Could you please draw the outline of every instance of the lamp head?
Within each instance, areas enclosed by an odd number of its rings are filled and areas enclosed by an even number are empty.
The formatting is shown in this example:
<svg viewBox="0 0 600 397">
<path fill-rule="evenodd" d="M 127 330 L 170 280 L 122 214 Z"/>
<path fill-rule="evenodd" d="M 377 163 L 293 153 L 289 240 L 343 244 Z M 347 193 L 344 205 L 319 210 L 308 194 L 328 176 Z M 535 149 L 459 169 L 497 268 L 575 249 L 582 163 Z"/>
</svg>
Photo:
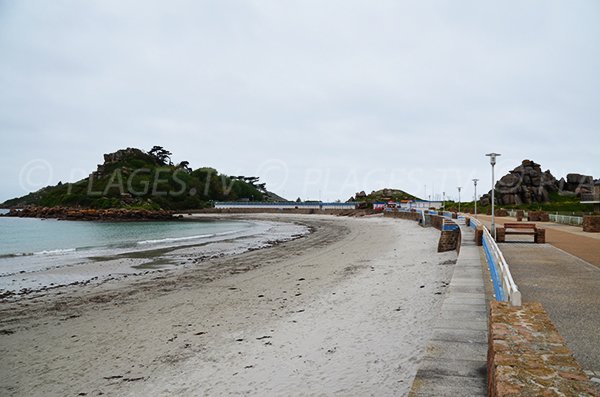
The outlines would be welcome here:
<svg viewBox="0 0 600 397">
<path fill-rule="evenodd" d="M 485 155 L 490 157 L 490 162 L 492 166 L 496 164 L 496 157 L 501 155 L 502 154 L 494 153 L 490 153 Z"/>
</svg>

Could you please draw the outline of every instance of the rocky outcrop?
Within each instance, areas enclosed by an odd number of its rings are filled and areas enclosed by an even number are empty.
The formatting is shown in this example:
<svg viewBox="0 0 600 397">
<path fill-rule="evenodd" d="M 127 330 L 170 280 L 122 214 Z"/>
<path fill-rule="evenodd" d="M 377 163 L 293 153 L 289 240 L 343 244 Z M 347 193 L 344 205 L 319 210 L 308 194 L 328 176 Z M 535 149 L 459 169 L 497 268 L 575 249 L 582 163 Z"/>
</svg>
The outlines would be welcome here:
<svg viewBox="0 0 600 397">
<path fill-rule="evenodd" d="M 589 176 L 575 173 L 567 174 L 567 178 L 561 178 L 559 182 L 559 190 L 562 192 L 571 192 L 577 196 L 580 197 L 582 193 L 585 194 L 591 193 L 594 185 L 594 180 L 592 176 Z"/>
<path fill-rule="evenodd" d="M 562 195 L 568 195 L 579 196 L 583 193 L 587 193 L 592 191 L 593 181 L 593 177 L 574 173 L 568 174 L 566 180 L 563 178 L 559 181 L 553 176 L 549 170 L 542 171 L 540 165 L 530 160 L 523 160 L 521 164 L 497 181 L 495 187 L 495 196 L 496 204 L 503 205 L 515 205 L 550 202 L 550 193 L 557 192 Z M 491 203 L 491 192 L 482 196 L 480 200 L 480 204 L 485 206 Z"/>
<path fill-rule="evenodd" d="M 403 200 L 411 200 L 416 198 L 416 197 L 399 189 L 385 188 L 380 190 L 374 191 L 367 195 L 364 191 L 358 192 L 352 197 L 347 202 L 353 202 L 357 201 L 362 202 L 366 202 L 383 201 L 392 200 L 396 201 Z"/>
<path fill-rule="evenodd" d="M 118 150 L 116 152 L 105 154 L 103 156 L 104 160 L 103 164 L 97 166 L 97 170 L 93 172 L 90 176 L 96 179 L 103 177 L 105 173 L 108 166 L 121 162 L 128 160 L 126 159 L 140 158 L 150 162 L 156 164 L 156 162 L 154 158 L 148 154 L 141 150 L 136 148 L 128 148 L 124 149 Z"/>
<path fill-rule="evenodd" d="M 40 218 L 51 218 L 67 220 L 102 220 L 106 221 L 117 220 L 134 220 L 138 221 L 149 220 L 174 220 L 173 211 L 159 210 L 155 211 L 140 209 L 105 209 L 101 210 L 95 209 L 76 209 L 65 207 L 37 207 L 34 206 L 21 209 L 12 209 L 4 216 L 13 217 Z"/>
<path fill-rule="evenodd" d="M 147 154 L 141 150 L 136 148 L 128 148 L 122 149 L 117 151 L 113 153 L 105 154 L 103 156 L 105 164 L 115 163 L 120 162 L 129 158 L 147 157 Z"/>
<path fill-rule="evenodd" d="M 355 194 L 355 196 L 351 197 L 348 201 L 348 202 L 361 201 L 365 200 L 367 199 L 367 195 L 365 191 L 360 191 Z"/>
</svg>

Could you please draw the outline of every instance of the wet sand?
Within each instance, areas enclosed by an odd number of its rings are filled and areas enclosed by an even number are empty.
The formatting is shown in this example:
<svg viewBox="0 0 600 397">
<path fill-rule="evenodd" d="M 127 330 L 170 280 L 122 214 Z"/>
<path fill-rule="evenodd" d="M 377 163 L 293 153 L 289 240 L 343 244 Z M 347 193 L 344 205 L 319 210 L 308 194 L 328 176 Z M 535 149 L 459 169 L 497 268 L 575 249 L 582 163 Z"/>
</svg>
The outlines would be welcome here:
<svg viewBox="0 0 600 397">
<path fill-rule="evenodd" d="M 403 395 L 408 393 L 424 349 L 431 335 L 431 324 L 439 315 L 446 284 L 452 276 L 454 252 L 440 254 L 436 252 L 439 231 L 419 227 L 413 222 L 378 217 L 350 218 L 323 216 L 284 216 L 264 215 L 261 219 L 297 221 L 315 229 L 309 236 L 268 248 L 230 257 L 212 259 L 195 267 L 152 274 L 143 279 L 125 279 L 97 285 L 66 287 L 36 298 L 2 304 L 0 311 L 0 394 L 8 396 L 97 395 L 321 395 Z"/>
</svg>

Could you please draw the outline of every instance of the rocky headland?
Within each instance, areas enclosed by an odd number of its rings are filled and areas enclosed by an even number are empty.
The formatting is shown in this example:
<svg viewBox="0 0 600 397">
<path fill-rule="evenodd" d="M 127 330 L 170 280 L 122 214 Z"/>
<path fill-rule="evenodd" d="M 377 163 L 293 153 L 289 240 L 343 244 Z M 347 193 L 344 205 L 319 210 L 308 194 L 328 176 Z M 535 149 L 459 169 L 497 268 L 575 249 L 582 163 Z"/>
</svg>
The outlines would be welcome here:
<svg viewBox="0 0 600 397">
<path fill-rule="evenodd" d="M 54 186 L 48 186 L 24 196 L 12 198 L 0 204 L 0 208 L 21 208 L 29 206 L 42 207 L 57 207 L 101 209 L 116 208 L 136 208 L 150 210 L 181 210 L 208 208 L 215 201 L 234 201 L 238 200 L 255 201 L 275 201 L 281 199 L 267 190 L 265 183 L 259 183 L 260 177 L 242 175 L 232 176 L 221 174 L 214 168 L 206 167 L 192 169 L 188 160 L 174 163 L 171 159 L 172 153 L 160 146 L 155 146 L 147 152 L 136 148 L 121 149 L 103 156 L 104 162 L 86 178 L 75 182 L 58 183 Z"/>
<path fill-rule="evenodd" d="M 39 218 L 46 219 L 75 220 L 100 221 L 133 221 L 156 220 L 171 220 L 176 219 L 173 211 L 161 210 L 129 209 L 77 209 L 66 207 L 43 207 L 32 206 L 19 209 L 12 209 L 3 216 L 12 217 Z"/>
</svg>

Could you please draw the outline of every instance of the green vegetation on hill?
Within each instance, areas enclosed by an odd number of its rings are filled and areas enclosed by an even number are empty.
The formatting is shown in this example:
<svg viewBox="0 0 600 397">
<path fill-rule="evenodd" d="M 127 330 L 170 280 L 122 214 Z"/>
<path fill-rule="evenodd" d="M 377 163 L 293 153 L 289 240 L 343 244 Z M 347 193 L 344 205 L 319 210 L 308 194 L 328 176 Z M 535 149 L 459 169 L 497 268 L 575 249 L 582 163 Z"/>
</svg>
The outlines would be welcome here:
<svg viewBox="0 0 600 397">
<path fill-rule="evenodd" d="M 239 176 L 234 177 L 221 174 L 213 168 L 200 168 L 192 171 L 187 160 L 175 165 L 171 161 L 171 153 L 159 146 L 154 146 L 148 153 L 138 149 L 127 148 L 104 156 L 105 162 L 87 178 L 74 183 L 60 183 L 55 186 L 50 186 L 22 197 L 7 200 L 2 206 L 9 207 L 32 205 L 49 207 L 60 206 L 92 208 L 133 208 L 178 210 L 204 208 L 210 206 L 210 202 L 224 200 L 233 201 L 243 199 L 253 201 L 269 200 L 269 193 L 263 184 L 257 184 L 259 178 Z"/>
<path fill-rule="evenodd" d="M 365 202 L 377 202 L 386 201 L 393 200 L 391 201 L 412 200 L 418 200 L 417 197 L 399 189 L 391 189 L 387 188 L 376 191 L 372 191 L 368 196 L 364 191 L 355 194 L 349 201 Z"/>
</svg>

